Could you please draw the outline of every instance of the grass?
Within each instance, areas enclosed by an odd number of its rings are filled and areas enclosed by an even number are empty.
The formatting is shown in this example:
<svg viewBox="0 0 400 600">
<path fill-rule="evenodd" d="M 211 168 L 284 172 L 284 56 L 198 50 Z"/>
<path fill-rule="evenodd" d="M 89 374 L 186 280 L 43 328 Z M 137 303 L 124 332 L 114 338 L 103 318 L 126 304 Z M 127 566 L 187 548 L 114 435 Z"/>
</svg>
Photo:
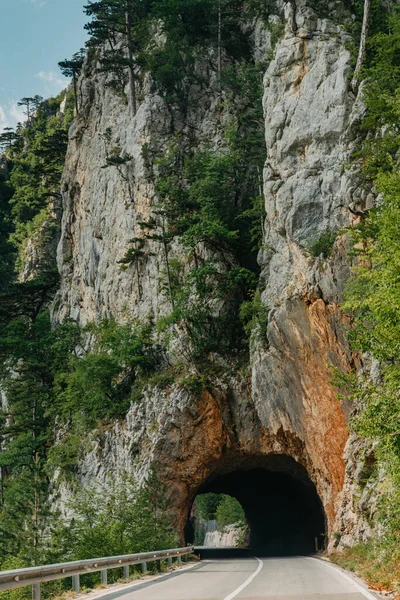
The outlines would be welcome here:
<svg viewBox="0 0 400 600">
<path fill-rule="evenodd" d="M 353 547 L 331 555 L 329 557 L 333 562 L 350 571 L 354 572 L 365 580 L 371 589 L 378 591 L 390 591 L 395 593 L 395 600 L 400 600 L 400 545 L 395 539 L 383 541 L 378 543 L 371 542 L 358 544 Z"/>
</svg>

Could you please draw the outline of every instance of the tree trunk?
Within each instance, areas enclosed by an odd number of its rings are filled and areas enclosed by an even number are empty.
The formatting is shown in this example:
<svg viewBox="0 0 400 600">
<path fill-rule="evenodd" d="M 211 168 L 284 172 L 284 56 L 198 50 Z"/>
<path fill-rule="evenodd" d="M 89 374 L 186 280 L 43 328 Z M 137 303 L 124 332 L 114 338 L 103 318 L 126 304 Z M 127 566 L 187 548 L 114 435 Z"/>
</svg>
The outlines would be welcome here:
<svg viewBox="0 0 400 600">
<path fill-rule="evenodd" d="M 167 241 L 165 223 L 164 217 L 162 217 L 162 222 L 161 226 L 162 232 L 162 241 L 163 245 L 166 264 L 166 270 L 167 274 L 168 286 L 170 297 L 172 309 L 174 309 L 175 305 L 172 287 L 171 270 L 170 271 L 169 256 L 168 243 Z"/>
<path fill-rule="evenodd" d="M 32 415 L 33 419 L 33 425 L 32 434 L 34 445 L 34 449 L 35 451 L 33 459 L 34 465 L 33 464 L 34 472 L 34 497 L 33 520 L 33 540 L 34 562 L 35 566 L 37 563 L 37 556 L 39 540 L 39 457 L 37 449 L 37 437 L 36 433 L 37 421 L 37 402 L 35 399 L 33 406 L 33 411 Z"/>
<path fill-rule="evenodd" d="M 0 470 L 0 506 L 3 506 L 4 504 L 4 475 L 3 468 L 1 465 Z"/>
<path fill-rule="evenodd" d="M 142 289 L 140 277 L 139 262 L 139 258 L 137 255 L 135 256 L 136 270 L 137 277 L 138 289 L 139 298 L 141 301 L 142 297 Z"/>
<path fill-rule="evenodd" d="M 126 5 L 126 35 L 128 50 L 128 56 L 129 64 L 128 68 L 129 76 L 130 100 L 132 116 L 136 115 L 137 106 L 136 101 L 135 76 L 134 71 L 132 40 L 131 26 L 132 27 L 130 8 L 130 4 L 129 0 L 127 0 Z"/>
<path fill-rule="evenodd" d="M 75 104 L 75 106 L 76 114 L 79 115 L 78 96 L 77 91 L 77 85 L 76 74 L 74 70 L 73 77 L 74 96 Z"/>
<path fill-rule="evenodd" d="M 164 255 L 165 253 L 166 266 L 168 285 L 168 287 L 170 295 L 171 305 L 173 310 L 175 309 L 175 305 L 173 293 L 172 288 L 171 274 L 169 262 L 169 255 L 167 242 L 164 233 L 163 237 Z"/>
<path fill-rule="evenodd" d="M 259 165 L 257 165 L 258 178 L 259 194 L 260 197 L 262 202 L 265 201 L 264 196 L 262 178 L 261 170 Z M 265 236 L 266 235 L 265 228 L 265 215 L 263 214 L 262 213 L 260 218 L 261 224 L 261 228 L 262 244 L 264 244 Z"/>
<path fill-rule="evenodd" d="M 355 94 L 357 93 L 359 85 L 359 79 L 362 67 L 365 59 L 366 49 L 366 44 L 368 36 L 370 18 L 371 0 L 364 0 L 364 12 L 362 29 L 359 50 L 357 62 L 352 81 L 351 82 L 351 88 Z"/>
<path fill-rule="evenodd" d="M 34 554 L 34 558 L 35 566 L 37 563 L 39 542 L 39 511 L 40 507 L 39 490 L 39 472 L 38 474 L 39 466 L 39 457 L 37 451 L 35 454 L 35 477 L 34 504 L 34 510 L 33 521 L 34 533 L 33 540 Z"/>
<path fill-rule="evenodd" d="M 221 0 L 218 0 L 218 71 L 219 81 L 220 91 L 221 89 L 221 82 L 222 60 L 222 13 Z"/>
</svg>

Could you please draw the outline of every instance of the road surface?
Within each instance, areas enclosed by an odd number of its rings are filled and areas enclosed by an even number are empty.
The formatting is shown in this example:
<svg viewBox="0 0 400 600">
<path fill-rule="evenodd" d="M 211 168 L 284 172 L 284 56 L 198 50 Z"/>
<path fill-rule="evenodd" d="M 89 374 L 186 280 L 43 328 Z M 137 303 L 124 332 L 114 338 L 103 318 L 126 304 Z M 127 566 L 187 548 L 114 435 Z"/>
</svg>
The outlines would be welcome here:
<svg viewBox="0 0 400 600">
<path fill-rule="evenodd" d="M 152 582 L 140 584 L 128 590 L 114 592 L 102 598 L 109 600 L 234 600 L 274 600 L 373 600 L 377 597 L 362 587 L 349 575 L 344 575 L 337 568 L 317 559 L 302 557 L 285 558 L 208 560 L 184 571 L 178 571 Z"/>
</svg>

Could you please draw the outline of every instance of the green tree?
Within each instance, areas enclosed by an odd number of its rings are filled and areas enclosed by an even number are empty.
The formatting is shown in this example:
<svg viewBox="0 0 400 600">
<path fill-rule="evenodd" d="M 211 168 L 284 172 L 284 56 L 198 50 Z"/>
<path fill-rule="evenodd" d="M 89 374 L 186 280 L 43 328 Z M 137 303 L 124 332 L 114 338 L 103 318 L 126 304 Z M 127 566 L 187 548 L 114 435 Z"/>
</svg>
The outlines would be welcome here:
<svg viewBox="0 0 400 600">
<path fill-rule="evenodd" d="M 17 105 L 25 108 L 24 114 L 26 115 L 27 119 L 28 126 L 29 126 L 35 113 L 39 106 L 43 101 L 42 97 L 38 95 L 33 96 L 35 97 L 25 97 L 18 101 Z"/>
<path fill-rule="evenodd" d="M 166 488 L 159 479 L 155 471 L 151 470 L 143 486 L 139 486 L 133 478 L 126 477 L 118 481 L 112 481 L 107 488 L 101 489 L 96 488 L 80 489 L 76 492 L 70 506 L 73 517 L 67 524 L 61 522 L 55 534 L 55 553 L 71 560 L 77 560 L 97 557 L 145 552 L 175 547 L 177 543 L 176 536 L 168 510 L 169 506 L 166 495 Z M 89 579 L 92 584 L 96 576 L 90 576 Z"/>
<path fill-rule="evenodd" d="M 137 0 L 102 0 L 95 2 L 90 2 L 85 7 L 85 11 L 88 16 L 92 17 L 92 21 L 85 26 L 91 37 L 89 46 L 101 47 L 102 54 L 100 60 L 101 70 L 114 72 L 119 80 L 119 84 L 123 90 L 125 83 L 124 73 L 127 69 L 130 94 L 129 101 L 133 117 L 135 116 L 137 108 L 136 83 L 135 67 L 136 67 L 134 35 L 132 22 L 137 4 Z M 123 52 L 121 52 L 121 40 L 123 40 Z"/>
<path fill-rule="evenodd" d="M 54 400 L 53 389 L 54 372 L 52 366 L 54 347 L 54 339 L 48 314 L 44 311 L 37 315 L 37 305 L 35 301 L 29 314 L 16 316 L 3 325 L 0 340 L 0 353 L 3 364 L 1 376 L 5 399 L 0 412 L 0 461 L 1 483 L 0 506 L 0 533 L 1 543 L 0 562 L 8 556 L 19 556 L 28 564 L 37 564 L 43 556 L 49 508 L 48 501 L 48 481 L 45 470 L 48 445 L 51 440 L 50 415 Z M 13 302 L 8 312 L 15 312 Z"/>
<path fill-rule="evenodd" d="M 76 336 L 71 335 L 67 326 L 60 326 L 56 332 L 52 331 L 47 307 L 53 297 L 58 284 L 58 274 L 42 273 L 40 278 L 21 284 L 12 284 L 0 295 L 0 378 L 4 397 L 0 410 L 0 563 L 9 557 L 18 557 L 25 565 L 39 563 L 44 555 L 49 514 L 48 493 L 48 478 L 46 473 L 47 453 L 53 437 L 54 382 L 55 374 L 76 346 Z"/>
<path fill-rule="evenodd" d="M 83 333 L 92 335 L 93 344 L 90 352 L 81 351 L 81 355 L 71 355 L 61 371 L 57 374 L 55 382 L 57 393 L 57 402 L 58 414 L 80 426 L 84 430 L 94 427 L 97 420 L 122 417 L 130 406 L 131 389 L 140 378 L 148 375 L 157 368 L 160 359 L 159 352 L 151 337 L 152 328 L 149 324 L 134 327 L 130 324 L 121 326 L 113 320 L 106 320 L 97 325 L 89 326 Z"/>
<path fill-rule="evenodd" d="M 212 520 L 216 519 L 216 513 L 218 506 L 221 501 L 221 494 L 211 493 L 207 493 L 198 495 L 195 500 L 196 513 L 196 517 L 206 520 Z"/>
<path fill-rule="evenodd" d="M 18 253 L 17 269 L 23 266 L 25 244 L 27 239 L 42 226 L 45 221 L 50 222 L 52 207 L 59 196 L 59 189 L 68 140 L 68 129 L 73 117 L 72 92 L 67 98 L 67 107 L 63 116 L 59 114 L 60 103 L 65 95 L 35 104 L 35 117 L 30 119 L 29 126 L 21 126 L 17 128 L 15 140 L 7 150 L 8 162 L 6 182 L 8 190 L 12 190 L 11 198 L 7 195 L 7 204 L 9 232 L 7 242 L 12 244 Z M 44 234 L 40 237 L 45 245 L 47 238 Z"/>
<path fill-rule="evenodd" d="M 14 249 L 10 243 L 9 237 L 13 230 L 13 225 L 11 215 L 11 211 L 10 200 L 13 194 L 13 190 L 9 182 L 9 167 L 5 160 L 0 158 L 0 292 L 7 286 L 13 275 Z"/>
<path fill-rule="evenodd" d="M 236 498 L 223 494 L 216 511 L 216 519 L 220 527 L 224 527 L 231 524 L 240 525 L 245 525 L 246 521 L 245 514 L 241 505 Z"/>
<path fill-rule="evenodd" d="M 179 139 L 173 140 L 165 155 L 158 163 L 157 189 L 160 201 L 162 218 L 161 239 L 168 257 L 170 243 L 178 238 L 192 265 L 192 269 L 186 273 L 182 270 L 173 277 L 171 269 L 167 270 L 168 288 L 171 299 L 172 314 L 162 322 L 167 327 L 173 325 L 186 333 L 191 341 L 192 348 L 185 351 L 194 362 L 205 359 L 211 352 L 238 353 L 243 346 L 244 336 L 239 314 L 240 303 L 248 298 L 255 285 L 257 269 L 254 233 L 261 234 L 259 210 L 254 212 L 252 192 L 256 194 L 258 190 L 258 176 L 257 161 L 261 159 L 259 154 L 252 156 L 243 152 L 243 146 L 238 140 L 239 136 L 233 126 L 227 132 L 227 152 L 216 151 L 209 147 L 193 152 L 186 153 L 184 141 Z M 248 159 L 245 165 L 244 155 Z"/>
<path fill-rule="evenodd" d="M 77 88 L 77 80 L 82 69 L 83 64 L 86 52 L 82 49 L 73 55 L 71 59 L 66 59 L 58 63 L 58 65 L 62 73 L 65 77 L 72 78 L 73 82 L 74 93 L 75 107 L 76 113 L 79 114 L 79 108 Z"/>
<path fill-rule="evenodd" d="M 17 135 L 13 127 L 4 127 L 3 132 L 0 136 L 0 147 L 1 151 L 5 153 L 15 142 L 17 139 Z"/>
<path fill-rule="evenodd" d="M 353 324 L 349 336 L 352 348 L 365 354 L 367 361 L 373 358 L 379 361 L 378 372 L 373 379 L 366 372 L 348 375 L 339 374 L 337 384 L 344 387 L 344 395 L 352 400 L 356 409 L 351 424 L 356 432 L 374 442 L 374 452 L 378 467 L 386 472 L 387 478 L 381 490 L 377 514 L 385 530 L 385 541 L 380 540 L 375 551 L 388 558 L 396 547 L 399 528 L 400 500 L 398 492 L 400 481 L 400 408 L 399 400 L 400 378 L 400 335 L 398 326 L 400 315 L 400 255 L 399 251 L 400 183 L 398 154 L 400 147 L 397 125 L 400 103 L 400 65 L 399 61 L 400 37 L 400 15 L 395 8 L 389 20 L 389 26 L 371 37 L 368 47 L 368 60 L 363 73 L 367 78 L 365 96 L 368 111 L 362 124 L 362 130 L 368 134 L 359 153 L 363 160 L 364 179 L 373 181 L 380 196 L 375 208 L 361 212 L 361 222 L 351 230 L 357 263 L 347 287 L 344 309 L 351 314 Z"/>
</svg>

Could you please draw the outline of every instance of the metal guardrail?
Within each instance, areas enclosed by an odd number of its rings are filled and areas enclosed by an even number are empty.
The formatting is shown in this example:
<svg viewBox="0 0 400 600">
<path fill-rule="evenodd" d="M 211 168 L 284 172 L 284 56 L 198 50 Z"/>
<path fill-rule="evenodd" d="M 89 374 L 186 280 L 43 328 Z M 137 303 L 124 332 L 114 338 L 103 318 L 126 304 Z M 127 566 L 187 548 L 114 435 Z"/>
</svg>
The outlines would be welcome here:
<svg viewBox="0 0 400 600">
<path fill-rule="evenodd" d="M 177 557 L 179 566 L 183 557 L 193 553 L 194 546 L 183 548 L 127 555 L 100 558 L 41 566 L 0 572 L 0 592 L 26 586 L 32 584 L 32 594 L 33 600 L 41 600 L 41 583 L 72 577 L 72 588 L 76 593 L 80 593 L 80 575 L 96 572 L 101 572 L 101 583 L 107 585 L 107 569 L 123 568 L 125 578 L 129 578 L 129 566 L 141 564 L 143 573 L 147 573 L 147 562 L 153 562 L 168 559 L 168 567 L 172 567 L 173 559 Z"/>
</svg>

